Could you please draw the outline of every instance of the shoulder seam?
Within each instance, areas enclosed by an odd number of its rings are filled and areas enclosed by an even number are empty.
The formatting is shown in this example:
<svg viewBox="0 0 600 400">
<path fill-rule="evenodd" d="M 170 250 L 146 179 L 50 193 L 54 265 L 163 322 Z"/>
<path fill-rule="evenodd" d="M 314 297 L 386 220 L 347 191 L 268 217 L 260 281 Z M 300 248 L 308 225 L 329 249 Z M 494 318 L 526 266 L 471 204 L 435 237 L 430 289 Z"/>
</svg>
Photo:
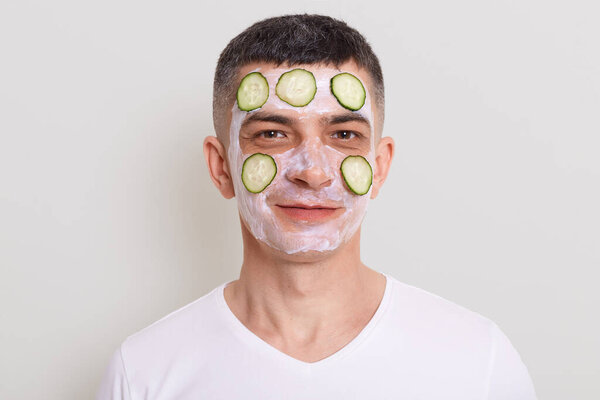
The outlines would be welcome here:
<svg viewBox="0 0 600 400">
<path fill-rule="evenodd" d="M 484 321 L 488 323 L 494 324 L 494 322 L 489 318 L 476 311 L 475 311 L 453 301 L 439 295 L 416 286 L 405 283 L 396 279 L 396 281 L 400 284 L 410 288 L 419 292 L 422 294 L 428 295 L 438 300 L 447 305 L 451 306 L 456 307 L 462 311 L 476 316 Z"/>
<path fill-rule="evenodd" d="M 144 331 L 174 315 L 194 305 L 204 299 L 207 298 L 217 290 L 221 286 L 219 285 L 211 290 L 211 291 L 183 306 L 167 314 L 155 321 L 141 329 L 131 334 L 128 338 L 136 335 Z"/>
</svg>

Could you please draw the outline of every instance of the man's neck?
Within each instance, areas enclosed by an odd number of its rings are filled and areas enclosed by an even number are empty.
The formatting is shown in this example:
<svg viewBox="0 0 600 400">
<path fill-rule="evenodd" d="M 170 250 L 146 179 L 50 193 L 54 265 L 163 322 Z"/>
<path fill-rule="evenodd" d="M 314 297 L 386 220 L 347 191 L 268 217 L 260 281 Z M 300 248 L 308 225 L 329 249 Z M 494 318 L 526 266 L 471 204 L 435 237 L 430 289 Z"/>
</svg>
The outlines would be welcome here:
<svg viewBox="0 0 600 400">
<path fill-rule="evenodd" d="M 348 341 L 364 327 L 379 305 L 385 286 L 385 277 L 365 266 L 360 260 L 360 230 L 342 247 L 326 255 L 301 258 L 276 252 L 251 236 L 249 231 L 242 227 L 244 243 L 244 259 L 239 279 L 226 288 L 225 297 L 233 312 L 248 328 L 267 341 L 271 340 L 276 347 L 285 348 L 301 347 L 329 341 L 334 346 L 342 347 L 344 341 Z M 339 335 L 338 343 L 330 339 L 332 335 Z"/>
</svg>

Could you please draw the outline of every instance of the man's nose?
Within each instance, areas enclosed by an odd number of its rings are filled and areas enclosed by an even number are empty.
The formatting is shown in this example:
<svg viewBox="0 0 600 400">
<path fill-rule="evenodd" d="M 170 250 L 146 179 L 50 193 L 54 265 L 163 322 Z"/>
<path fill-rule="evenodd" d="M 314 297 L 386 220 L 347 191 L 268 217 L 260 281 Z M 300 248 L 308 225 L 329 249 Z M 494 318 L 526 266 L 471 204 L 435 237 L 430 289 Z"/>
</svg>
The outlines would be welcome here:
<svg viewBox="0 0 600 400">
<path fill-rule="evenodd" d="M 287 179 L 299 185 L 315 190 L 321 189 L 331 185 L 334 179 L 333 170 L 327 157 L 321 146 L 313 146 L 307 148 L 301 149 L 298 157 L 291 160 L 292 164 L 286 175 Z"/>
</svg>

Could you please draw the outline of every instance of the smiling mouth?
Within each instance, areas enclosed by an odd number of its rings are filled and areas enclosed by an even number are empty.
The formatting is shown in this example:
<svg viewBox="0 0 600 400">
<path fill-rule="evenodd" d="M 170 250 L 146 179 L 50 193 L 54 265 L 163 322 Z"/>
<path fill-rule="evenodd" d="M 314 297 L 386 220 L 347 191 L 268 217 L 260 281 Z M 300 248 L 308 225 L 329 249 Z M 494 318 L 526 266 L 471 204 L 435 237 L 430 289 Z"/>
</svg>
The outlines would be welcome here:
<svg viewBox="0 0 600 400">
<path fill-rule="evenodd" d="M 338 207 L 329 206 L 321 205 L 311 205 L 297 204 L 293 204 L 287 205 L 277 204 L 277 206 L 284 208 L 297 208 L 313 210 L 314 209 L 337 209 Z"/>
<path fill-rule="evenodd" d="M 281 205 L 277 204 L 276 207 L 282 211 L 287 216 L 295 220 L 312 221 L 318 221 L 330 218 L 336 214 L 341 208 L 321 205 L 307 205 L 301 204 Z"/>
</svg>

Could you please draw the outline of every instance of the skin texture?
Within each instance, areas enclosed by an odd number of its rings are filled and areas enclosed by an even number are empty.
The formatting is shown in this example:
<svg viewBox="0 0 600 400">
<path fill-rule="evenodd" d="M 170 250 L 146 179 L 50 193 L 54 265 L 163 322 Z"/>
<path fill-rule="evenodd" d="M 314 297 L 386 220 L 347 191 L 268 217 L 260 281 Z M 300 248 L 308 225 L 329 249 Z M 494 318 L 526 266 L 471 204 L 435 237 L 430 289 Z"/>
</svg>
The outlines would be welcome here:
<svg viewBox="0 0 600 400">
<path fill-rule="evenodd" d="M 227 132 L 219 132 L 218 137 L 227 136 L 230 143 L 223 144 L 216 136 L 208 136 L 204 143 L 204 151 L 211 179 L 225 198 L 237 197 L 244 247 L 244 258 L 239 279 L 227 286 L 224 293 L 229 308 L 249 330 L 282 352 L 301 361 L 314 362 L 333 354 L 353 339 L 369 321 L 380 303 L 385 287 L 385 277 L 363 264 L 360 259 L 360 226 L 370 200 L 376 197 L 388 173 L 394 151 L 394 141 L 388 137 L 378 138 L 377 111 L 370 94 L 372 86 L 369 74 L 350 61 L 338 67 L 315 65 L 276 66 L 263 63 L 247 65 L 239 71 L 237 83 L 249 72 L 260 70 L 268 80 L 272 92 L 278 75 L 294 68 L 303 68 L 312 71 L 320 84 L 339 72 L 350 72 L 361 80 L 367 91 L 366 106 L 353 113 L 362 115 L 368 122 L 350 121 L 334 124 L 330 118 L 345 111 L 328 91 L 318 90 L 314 100 L 306 106 L 297 108 L 287 105 L 272 94 L 261 109 L 242 113 L 234 103 L 229 111 Z M 240 183 L 239 164 L 246 156 L 262 151 L 273 156 L 281 169 L 261 198 L 247 192 Z M 348 191 L 339 172 L 339 164 L 345 155 L 363 154 L 373 168 L 373 183 L 368 195 L 358 196 Z M 281 213 L 276 204 L 290 199 L 328 202 L 339 205 L 338 215 L 325 223 L 305 222 L 292 219 Z M 248 116 L 260 112 L 285 116 L 286 122 L 260 119 L 244 125 Z M 269 221 L 261 231 L 260 221 L 265 218 Z M 357 136 L 340 133 L 354 131 Z M 274 134 L 259 134 L 266 131 Z"/>
</svg>

